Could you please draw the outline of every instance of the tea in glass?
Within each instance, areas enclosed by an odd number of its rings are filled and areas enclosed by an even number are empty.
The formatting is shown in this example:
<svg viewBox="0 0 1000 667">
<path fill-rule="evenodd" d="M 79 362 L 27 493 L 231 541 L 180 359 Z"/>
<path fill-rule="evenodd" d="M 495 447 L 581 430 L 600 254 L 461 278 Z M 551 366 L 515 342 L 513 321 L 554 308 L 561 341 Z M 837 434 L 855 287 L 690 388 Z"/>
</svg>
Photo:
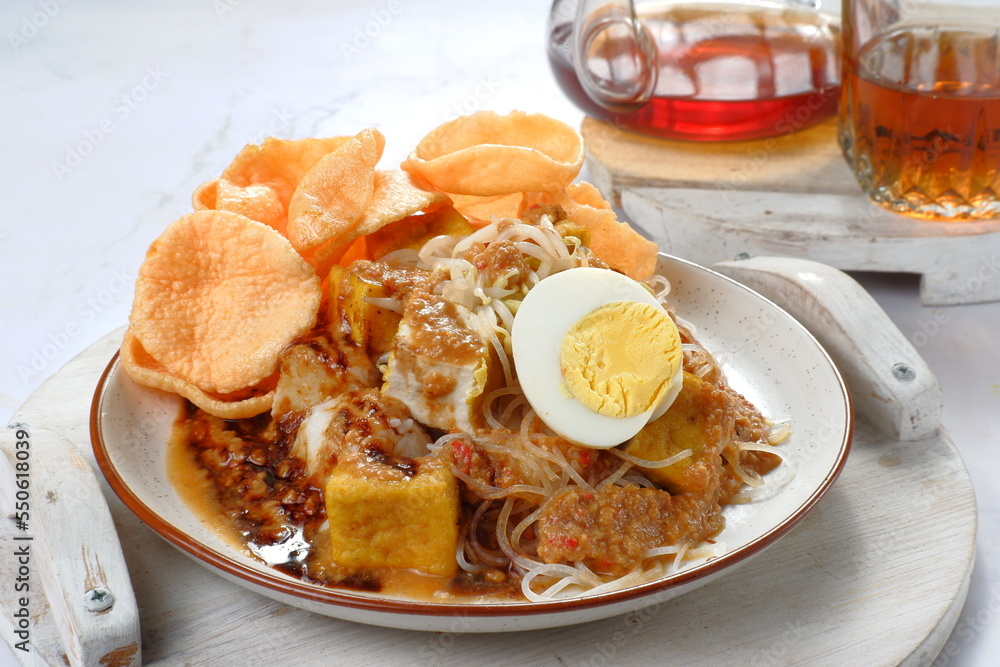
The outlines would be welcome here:
<svg viewBox="0 0 1000 667">
<path fill-rule="evenodd" d="M 864 192 L 885 208 L 920 218 L 966 220 L 1000 217 L 1000 17 L 980 9 L 963 14 L 960 7 L 934 14 L 912 3 L 913 13 L 896 0 L 844 0 L 844 62 L 839 134 L 841 147 Z"/>
</svg>

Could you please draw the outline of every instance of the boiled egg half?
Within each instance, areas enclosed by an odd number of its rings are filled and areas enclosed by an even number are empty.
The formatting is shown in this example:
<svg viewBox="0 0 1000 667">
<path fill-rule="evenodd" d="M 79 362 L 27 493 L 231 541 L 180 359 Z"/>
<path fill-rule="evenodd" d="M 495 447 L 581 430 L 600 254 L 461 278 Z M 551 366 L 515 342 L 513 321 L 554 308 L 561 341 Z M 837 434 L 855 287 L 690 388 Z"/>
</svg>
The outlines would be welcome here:
<svg viewBox="0 0 1000 667">
<path fill-rule="evenodd" d="M 682 347 L 674 321 L 646 287 L 628 277 L 607 269 L 583 267 L 559 272 L 543 279 L 529 291 L 516 311 L 510 334 L 515 367 L 524 396 L 541 420 L 558 435 L 574 443 L 593 448 L 611 448 L 633 437 L 648 422 L 663 414 L 682 388 Z"/>
</svg>

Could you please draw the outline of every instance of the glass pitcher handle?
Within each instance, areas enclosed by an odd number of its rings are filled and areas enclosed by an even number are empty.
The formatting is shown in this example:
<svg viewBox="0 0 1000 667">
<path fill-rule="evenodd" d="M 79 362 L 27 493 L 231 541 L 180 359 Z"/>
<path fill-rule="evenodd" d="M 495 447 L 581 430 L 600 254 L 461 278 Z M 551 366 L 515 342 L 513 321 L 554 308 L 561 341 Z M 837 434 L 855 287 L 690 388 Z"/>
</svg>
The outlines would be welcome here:
<svg viewBox="0 0 1000 667">
<path fill-rule="evenodd" d="M 632 0 L 579 0 L 574 26 L 573 57 L 574 68 L 583 89 L 596 104 L 611 111 L 620 113 L 635 110 L 649 100 L 655 87 L 657 75 L 657 49 L 653 38 L 637 18 Z"/>
</svg>

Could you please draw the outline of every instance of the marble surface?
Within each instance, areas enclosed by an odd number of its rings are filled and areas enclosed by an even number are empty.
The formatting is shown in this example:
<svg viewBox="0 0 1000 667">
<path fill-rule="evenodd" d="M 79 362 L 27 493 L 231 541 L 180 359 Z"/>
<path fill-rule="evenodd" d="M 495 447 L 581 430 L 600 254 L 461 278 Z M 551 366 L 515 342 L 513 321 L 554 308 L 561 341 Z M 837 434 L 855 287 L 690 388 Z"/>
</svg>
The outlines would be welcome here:
<svg viewBox="0 0 1000 667">
<path fill-rule="evenodd" d="M 122 1 L 10 0 L 0 5 L 0 76 L 1 122 L 0 289 L 3 335 L 0 351 L 0 417 L 4 423 L 39 384 L 102 335 L 126 322 L 135 275 L 147 246 L 168 223 L 190 209 L 189 194 L 200 183 L 218 174 L 240 147 L 268 135 L 286 138 L 352 133 L 373 125 L 388 137 L 383 165 L 397 163 L 427 131 L 448 118 L 477 109 L 540 111 L 578 125 L 582 116 L 555 87 L 544 56 L 544 26 L 549 3 L 538 0 L 508 0 L 502 3 L 460 3 L 396 0 L 357 3 L 302 0 L 278 4 L 251 0 L 186 1 L 160 5 Z M 941 381 L 945 397 L 944 424 L 970 468 L 980 508 L 979 549 L 968 602 L 952 636 L 935 665 L 995 665 L 1000 652 L 1000 456 L 1000 303 L 928 308 L 919 305 L 917 279 L 906 275 L 868 274 L 857 276 L 926 359 Z M 1000 262 L 984 257 L 984 280 L 1000 280 Z M 11 651 L 0 646 L 0 665 L 15 664 Z M 0 575 L 11 555 L 0 553 Z"/>
</svg>

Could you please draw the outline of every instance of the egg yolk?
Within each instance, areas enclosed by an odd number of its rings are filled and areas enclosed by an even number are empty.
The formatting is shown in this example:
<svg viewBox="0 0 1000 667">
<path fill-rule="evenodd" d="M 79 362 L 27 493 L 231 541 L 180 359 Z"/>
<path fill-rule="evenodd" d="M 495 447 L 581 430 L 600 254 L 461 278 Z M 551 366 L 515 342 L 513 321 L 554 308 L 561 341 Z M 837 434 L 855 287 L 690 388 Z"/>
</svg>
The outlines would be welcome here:
<svg viewBox="0 0 1000 667">
<path fill-rule="evenodd" d="M 599 306 L 585 315 L 571 326 L 562 340 L 560 352 L 560 367 L 566 387 L 573 397 L 593 412 L 610 417 L 631 417 L 643 413 L 659 404 L 670 388 L 682 361 L 682 349 L 677 329 L 670 317 L 660 308 L 647 303 L 618 301 Z"/>
</svg>

